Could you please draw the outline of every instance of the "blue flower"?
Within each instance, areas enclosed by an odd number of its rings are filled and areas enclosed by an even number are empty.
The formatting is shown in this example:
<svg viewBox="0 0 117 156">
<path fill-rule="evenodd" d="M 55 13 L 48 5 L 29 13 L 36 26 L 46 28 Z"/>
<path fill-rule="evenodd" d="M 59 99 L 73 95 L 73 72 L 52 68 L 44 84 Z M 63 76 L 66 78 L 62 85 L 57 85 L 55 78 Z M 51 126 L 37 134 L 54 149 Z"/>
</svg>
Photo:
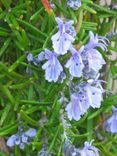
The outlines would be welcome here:
<svg viewBox="0 0 117 156">
<path fill-rule="evenodd" d="M 45 70 L 45 79 L 49 81 L 49 82 L 54 81 L 55 83 L 58 79 L 60 75 L 63 70 L 63 68 L 58 59 L 57 58 L 57 54 L 56 53 L 51 51 L 47 49 L 45 49 L 45 57 L 48 61 L 42 66 L 42 69 Z"/>
<path fill-rule="evenodd" d="M 32 62 L 33 60 L 33 54 L 32 53 L 28 53 L 27 58 L 28 62 Z"/>
<path fill-rule="evenodd" d="M 53 44 L 54 51 L 58 54 L 62 55 L 66 54 L 69 49 L 71 45 L 74 41 L 75 40 L 74 37 L 76 34 L 74 27 L 71 25 L 73 25 L 73 21 L 69 21 L 65 23 L 60 19 L 61 18 L 56 17 L 56 23 L 57 21 L 59 31 L 54 35 L 53 35 L 51 39 Z"/>
<path fill-rule="evenodd" d="M 38 58 L 37 58 L 39 62 L 44 60 L 45 58 L 45 54 L 43 50 L 42 52 L 38 54 Z"/>
<path fill-rule="evenodd" d="M 113 133 L 117 133 L 117 107 L 112 106 L 114 107 L 112 109 L 113 113 L 112 114 L 107 120 L 104 124 L 105 124 L 106 128 L 107 131 Z"/>
<path fill-rule="evenodd" d="M 7 146 L 12 147 L 16 144 L 19 145 L 20 143 L 20 139 L 18 135 L 16 134 L 12 135 L 12 136 L 8 138 L 7 142 Z"/>
<path fill-rule="evenodd" d="M 106 45 L 107 47 L 106 41 L 107 43 L 107 39 L 103 37 L 97 36 L 99 35 L 94 36 L 93 32 L 90 31 L 89 33 L 90 39 L 89 41 L 85 46 L 84 50 L 81 55 L 82 57 L 83 62 L 85 66 L 83 70 L 83 75 L 87 78 L 95 78 L 98 74 L 99 71 L 106 62 L 105 61 L 103 58 L 101 53 L 96 49 L 94 48 L 98 47 L 102 48 L 101 49 L 106 51 L 107 50 Z"/>
<path fill-rule="evenodd" d="M 81 52 L 84 50 L 84 46 L 81 47 L 78 51 L 71 46 L 70 49 L 70 50 L 72 54 L 72 55 L 68 61 L 67 62 L 65 66 L 67 67 L 65 68 L 69 68 L 69 70 L 70 74 L 74 77 L 81 77 L 82 75 L 82 71 L 84 67 L 81 56 Z"/>
<path fill-rule="evenodd" d="M 74 10 L 77 10 L 81 5 L 81 1 L 79 0 L 67 0 L 67 5 Z"/>
<path fill-rule="evenodd" d="M 82 59 L 85 67 L 84 67 L 83 71 L 83 75 L 87 77 L 88 78 L 94 78 L 98 75 L 99 71 L 105 63 L 105 61 L 102 56 L 100 52 L 98 50 L 94 49 L 92 49 L 88 50 L 86 52 L 86 50 L 80 55 L 82 55 Z"/>
<path fill-rule="evenodd" d="M 28 131 L 25 132 L 26 136 L 30 137 L 34 137 L 35 136 L 37 132 L 36 133 L 36 129 L 32 128 L 29 128 Z"/>
<path fill-rule="evenodd" d="M 74 119 L 75 120 L 79 120 L 81 118 L 81 114 L 82 115 L 86 112 L 89 107 L 89 106 L 86 100 L 84 95 L 82 93 L 76 94 L 75 93 L 71 95 L 71 100 L 69 104 L 67 105 L 66 109 L 68 116 L 68 117 L 70 120 Z"/>
<path fill-rule="evenodd" d="M 86 51 L 86 55 L 87 65 L 85 66 L 89 65 L 87 66 L 90 67 L 93 71 L 98 72 L 102 67 L 105 63 L 105 61 L 102 56 L 100 52 L 98 50 L 94 49 L 89 49 L 91 50 Z"/>
<path fill-rule="evenodd" d="M 28 136 L 23 132 L 21 136 L 21 139 L 23 143 L 27 143 L 28 141 Z"/>
<path fill-rule="evenodd" d="M 32 53 L 28 53 L 27 58 L 28 62 L 31 63 L 31 62 L 35 64 L 33 65 L 38 65 L 39 62 L 37 58 L 34 58 Z"/>
<path fill-rule="evenodd" d="M 84 144 L 84 148 L 83 148 L 79 151 L 80 155 L 81 156 L 99 156 L 99 152 L 98 147 L 97 149 L 94 145 L 93 147 L 91 142 L 85 142 Z"/>
<path fill-rule="evenodd" d="M 103 99 L 103 89 L 99 81 L 97 80 L 98 81 L 93 81 L 91 80 L 90 82 L 90 79 L 88 84 L 87 82 L 86 89 L 88 91 L 88 95 L 91 100 L 90 99 L 89 105 L 94 108 L 100 108 L 101 102 Z"/>
<path fill-rule="evenodd" d="M 89 35 L 90 39 L 88 43 L 85 45 L 85 49 L 88 50 L 95 49 L 93 48 L 99 47 L 103 50 L 107 51 L 107 46 L 106 48 L 107 44 L 106 42 L 108 42 L 107 38 L 100 36 L 97 35 L 97 33 L 95 37 L 92 31 L 89 31 Z"/>
</svg>

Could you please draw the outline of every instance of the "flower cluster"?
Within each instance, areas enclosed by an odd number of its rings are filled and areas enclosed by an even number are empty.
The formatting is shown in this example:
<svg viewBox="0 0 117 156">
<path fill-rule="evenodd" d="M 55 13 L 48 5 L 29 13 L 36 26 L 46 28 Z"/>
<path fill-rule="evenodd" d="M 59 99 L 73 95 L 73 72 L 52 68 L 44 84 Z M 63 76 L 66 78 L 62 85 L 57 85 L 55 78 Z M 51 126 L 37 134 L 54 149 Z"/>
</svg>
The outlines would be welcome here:
<svg viewBox="0 0 117 156">
<path fill-rule="evenodd" d="M 33 138 L 36 134 L 36 130 L 34 128 L 30 128 L 26 131 L 24 131 L 24 130 L 21 126 L 16 134 L 14 134 L 8 138 L 7 142 L 7 146 L 12 147 L 16 145 L 18 145 L 20 149 L 24 149 L 27 144 L 29 145 L 29 143 L 30 145 Z"/>
<path fill-rule="evenodd" d="M 100 50 L 107 51 L 107 43 L 109 42 L 106 37 L 99 36 L 94 34 L 93 32 L 89 31 L 89 41 L 84 45 L 82 45 L 78 50 L 74 44 L 76 33 L 74 25 L 73 27 L 74 22 L 71 20 L 66 22 L 58 17 L 55 18 L 57 24 L 58 30 L 51 38 L 53 50 L 45 49 L 40 53 L 39 53 L 37 58 L 33 58 L 33 54 L 28 54 L 27 58 L 28 62 L 33 62 L 36 66 L 39 62 L 43 61 L 42 69 L 45 71 L 45 79 L 50 82 L 58 82 L 56 81 L 63 82 L 66 77 L 66 73 L 68 73 L 69 82 L 67 82 L 70 93 L 70 101 L 65 97 L 63 93 L 60 99 L 61 104 L 64 103 L 66 107 L 65 109 L 67 113 L 69 120 L 73 119 L 78 121 L 81 117 L 81 116 L 85 114 L 90 107 L 94 109 L 96 108 L 100 108 L 103 97 L 103 93 L 104 91 L 101 84 L 104 81 L 98 80 L 100 71 L 105 63 L 106 63 L 100 51 Z M 71 155 L 78 156 L 76 155 L 85 156 L 99 156 L 99 151 L 96 147 L 92 146 L 92 142 L 85 142 L 83 148 L 78 149 L 70 143 L 67 135 L 66 128 L 69 127 L 64 117 L 61 117 L 64 129 L 64 138 L 67 139 L 64 149 L 64 155 Z M 111 117 L 105 122 L 106 130 L 113 133 L 117 133 L 117 108 L 113 107 L 113 113 Z M 80 0 L 67 0 L 67 5 L 75 10 L 77 10 L 81 5 Z M 40 156 L 45 152 L 47 156 L 47 149 L 43 148 L 40 152 Z M 80 78 L 77 83 L 76 78 Z M 63 57 L 64 61 L 60 61 Z M 67 58 L 66 62 L 64 58 Z"/>
<path fill-rule="evenodd" d="M 97 48 L 107 51 L 106 45 L 107 45 L 108 40 L 104 37 L 98 36 L 97 34 L 95 35 L 90 30 L 89 35 L 89 40 L 87 44 L 82 46 L 78 49 L 76 49 L 73 45 L 74 40 L 75 42 L 75 38 L 76 34 L 75 29 L 73 26 L 73 21 L 71 20 L 67 22 L 65 22 L 59 18 L 57 17 L 56 16 L 56 20 L 58 27 L 58 32 L 51 37 L 53 48 L 55 50 L 49 51 L 51 50 L 46 49 L 40 53 L 39 54 L 37 58 L 33 58 L 32 54 L 28 54 L 27 58 L 29 62 L 33 62 L 35 65 L 41 61 L 47 60 L 42 66 L 42 68 L 45 72 L 45 79 L 50 82 L 56 82 L 58 81 L 63 82 L 63 81 L 66 77 L 65 70 L 69 70 L 69 77 L 76 78 L 82 78 L 83 80 L 80 84 L 76 84 L 75 83 L 74 88 L 78 88 L 70 93 L 70 97 L 71 101 L 69 103 L 66 108 L 67 113 L 70 120 L 72 119 L 79 120 L 81 117 L 87 110 L 90 106 L 94 108 L 99 108 L 101 104 L 102 99 L 103 99 L 102 95 L 103 91 L 101 84 L 99 80 L 97 80 L 97 77 L 99 77 L 99 71 L 105 63 L 105 61 Z M 60 63 L 59 58 L 62 58 L 62 56 L 68 54 L 69 57 L 65 64 Z"/>
<path fill-rule="evenodd" d="M 89 32 L 89 36 L 90 38 L 89 42 L 78 50 L 74 48 L 73 43 L 75 39 L 76 34 L 75 29 L 73 26 L 73 21 L 71 20 L 67 22 L 65 22 L 59 18 L 57 17 L 56 16 L 56 20 L 58 27 L 58 32 L 52 36 L 51 41 L 52 39 L 53 50 L 51 51 L 47 49 L 40 53 L 37 58 L 33 58 L 33 54 L 28 54 L 27 58 L 28 62 L 33 62 L 36 66 L 41 61 L 47 60 L 47 61 L 42 67 L 43 70 L 45 70 L 45 79 L 49 81 L 50 82 L 57 82 L 61 77 L 61 75 L 65 74 L 65 67 L 68 69 L 71 76 L 79 78 L 80 77 L 91 78 L 95 78 L 98 74 L 99 70 L 101 69 L 103 64 L 105 64 L 105 62 L 101 54 L 96 48 L 97 47 L 107 51 L 106 44 L 107 39 L 103 37 L 97 36 L 99 35 L 94 36 L 93 32 Z M 59 58 L 68 53 L 69 51 L 70 53 L 70 57 L 66 62 L 64 66 L 60 63 Z"/>
</svg>

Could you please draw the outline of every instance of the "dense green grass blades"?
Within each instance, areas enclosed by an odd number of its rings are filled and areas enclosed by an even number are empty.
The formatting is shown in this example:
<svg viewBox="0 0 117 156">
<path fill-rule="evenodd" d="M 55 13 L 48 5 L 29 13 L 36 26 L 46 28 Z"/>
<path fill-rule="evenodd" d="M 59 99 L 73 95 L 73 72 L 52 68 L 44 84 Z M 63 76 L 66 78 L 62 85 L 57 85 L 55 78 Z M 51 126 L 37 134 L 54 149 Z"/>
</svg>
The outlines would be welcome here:
<svg viewBox="0 0 117 156">
<path fill-rule="evenodd" d="M 15 155 L 20 156 L 22 156 L 21 152 L 18 146 L 15 146 Z"/>
<path fill-rule="evenodd" d="M 17 127 L 16 123 L 15 125 L 9 125 L 0 129 L 0 136 L 4 136 L 9 135 L 15 132 L 17 128 Z"/>
<path fill-rule="evenodd" d="M 111 47 L 113 46 L 108 45 L 108 49 L 113 51 L 116 52 L 117 52 L 117 48 Z"/>
<path fill-rule="evenodd" d="M 16 19 L 16 18 L 12 13 L 10 16 L 10 21 L 11 19 L 12 26 L 14 29 L 19 30 L 19 24 Z"/>
<path fill-rule="evenodd" d="M 10 6 L 10 1 L 5 0 L 1 0 L 1 1 L 5 8 L 6 6 L 7 10 Z"/>
<path fill-rule="evenodd" d="M 9 33 L 5 31 L 1 28 L 0 29 L 0 36 L 6 37 L 10 34 Z"/>
<path fill-rule="evenodd" d="M 45 41 L 44 40 L 43 49 L 47 47 L 48 43 L 50 40 L 50 39 L 57 29 L 56 26 L 49 34 Z"/>
<path fill-rule="evenodd" d="M 82 7 L 81 8 L 93 14 L 96 14 L 97 13 L 94 9 L 89 7 L 86 5 L 82 5 Z"/>
<path fill-rule="evenodd" d="M 9 67 L 8 71 L 11 72 L 14 70 L 15 70 L 15 67 L 16 69 L 18 65 L 23 61 L 24 61 L 26 56 L 24 55 L 23 55 L 19 58 L 18 58 L 16 62 Z"/>
<path fill-rule="evenodd" d="M 57 138 L 57 136 L 59 132 L 62 127 L 61 123 L 58 127 L 53 139 L 51 143 L 50 144 L 49 148 L 48 149 L 49 154 L 50 153 L 55 144 L 55 142 Z"/>
<path fill-rule="evenodd" d="M 109 14 L 117 15 L 117 11 L 110 10 L 110 9 L 99 5 L 95 3 L 91 3 L 90 5 L 94 7 L 96 10 L 108 13 Z"/>
<path fill-rule="evenodd" d="M 104 36 L 111 28 L 113 24 L 113 22 L 117 19 L 113 18 L 114 19 L 110 20 L 109 24 L 108 22 L 106 23 L 105 21 L 105 24 L 102 24 L 102 30 L 100 30 L 100 34 Z"/>
<path fill-rule="evenodd" d="M 45 37 L 47 37 L 46 33 L 44 33 L 38 29 L 34 26 L 23 20 L 18 19 L 16 20 L 28 29 L 33 33 L 36 35 L 41 35 Z"/>
<path fill-rule="evenodd" d="M 55 4 L 58 9 L 64 14 L 69 16 L 69 13 L 65 10 L 67 9 L 62 8 L 62 6 L 56 1 L 55 0 Z"/>
<path fill-rule="evenodd" d="M 38 126 L 38 122 L 33 119 L 27 115 L 26 114 L 22 109 L 20 112 L 21 117 L 26 123 L 31 125 L 34 126 Z"/>
</svg>

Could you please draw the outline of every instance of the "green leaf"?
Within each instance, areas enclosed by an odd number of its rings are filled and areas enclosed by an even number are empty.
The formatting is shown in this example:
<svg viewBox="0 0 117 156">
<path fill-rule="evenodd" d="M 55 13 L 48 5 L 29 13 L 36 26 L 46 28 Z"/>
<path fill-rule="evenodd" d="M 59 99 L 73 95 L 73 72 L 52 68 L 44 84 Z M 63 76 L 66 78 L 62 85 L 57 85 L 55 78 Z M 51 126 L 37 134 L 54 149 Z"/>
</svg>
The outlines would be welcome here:
<svg viewBox="0 0 117 156">
<path fill-rule="evenodd" d="M 20 110 L 20 114 L 22 119 L 27 123 L 33 126 L 38 126 L 38 122 L 33 119 L 27 115 L 26 114 L 23 110 Z"/>
<path fill-rule="evenodd" d="M 59 132 L 62 127 L 61 123 L 58 127 L 53 139 L 51 143 L 50 144 L 49 148 L 48 149 L 49 154 L 50 153 L 55 144 L 55 142 L 57 138 L 57 136 Z"/>
<path fill-rule="evenodd" d="M 7 39 L 6 39 L 2 47 L 1 49 L 0 47 L 0 57 L 1 57 L 10 44 L 11 43 L 11 39 L 9 38 Z"/>
</svg>

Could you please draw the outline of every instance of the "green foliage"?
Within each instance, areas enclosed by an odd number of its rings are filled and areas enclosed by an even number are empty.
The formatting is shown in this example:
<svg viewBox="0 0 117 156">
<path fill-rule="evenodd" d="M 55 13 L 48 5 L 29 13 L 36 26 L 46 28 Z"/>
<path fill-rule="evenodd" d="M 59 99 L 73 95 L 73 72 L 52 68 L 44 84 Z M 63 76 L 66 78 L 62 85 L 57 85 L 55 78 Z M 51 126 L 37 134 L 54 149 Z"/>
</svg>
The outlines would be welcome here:
<svg viewBox="0 0 117 156">
<path fill-rule="evenodd" d="M 26 52 L 32 52 L 35 56 L 45 48 L 50 47 L 51 49 L 51 44 L 50 37 L 56 32 L 57 28 L 54 20 L 54 16 L 63 16 L 69 19 L 73 19 L 74 20 L 77 33 L 75 45 L 81 45 L 86 43 L 88 39 L 88 31 L 90 30 L 99 33 L 99 35 L 106 35 L 110 41 L 107 53 L 103 52 L 102 53 L 108 64 L 103 71 L 107 71 L 104 78 L 108 83 L 104 86 L 106 90 L 113 89 L 109 87 L 110 81 L 114 82 L 117 78 L 117 66 L 116 68 L 117 58 L 111 61 L 110 56 L 113 51 L 117 52 L 117 33 L 111 35 L 107 35 L 114 25 L 114 30 L 117 30 L 117 10 L 108 8 L 108 6 L 100 6 L 98 1 L 94 2 L 90 0 L 82 0 L 82 6 L 76 11 L 66 7 L 65 0 L 60 2 L 56 0 L 55 1 L 54 15 L 52 11 L 49 15 L 40 1 L 34 0 L 1 0 L 0 3 L 0 109 L 0 136 L 5 138 L 17 132 L 17 129 L 19 125 L 19 120 L 16 115 L 20 114 L 20 119 L 23 123 L 25 125 L 36 128 L 38 132 L 31 147 L 27 147 L 25 151 L 20 150 L 17 146 L 12 152 L 17 156 L 22 156 L 36 155 L 38 151 L 42 148 L 46 135 L 46 142 L 48 145 L 48 150 L 58 156 L 62 156 L 62 148 L 64 139 L 63 136 L 63 126 L 60 119 L 60 111 L 62 107 L 60 103 L 59 104 L 60 93 L 66 85 L 66 83 L 60 84 L 48 83 L 44 78 L 44 74 L 41 68 L 28 63 L 26 59 Z M 111 95 L 110 92 L 104 97 L 104 100 L 100 109 L 90 110 L 84 115 L 80 121 L 71 121 L 73 127 L 68 130 L 68 133 L 73 142 L 77 146 L 82 146 L 84 141 L 87 140 L 95 139 L 95 144 L 100 150 L 103 156 L 115 156 L 117 152 L 117 135 L 111 135 L 103 130 L 104 115 L 107 117 L 110 112 L 112 105 L 115 105 L 117 100 L 117 92 Z M 33 70 L 33 74 L 31 76 L 26 73 L 26 68 L 28 67 Z M 0 156 L 8 156 L 1 151 Z M 42 122 L 42 118 L 47 120 Z"/>
</svg>

